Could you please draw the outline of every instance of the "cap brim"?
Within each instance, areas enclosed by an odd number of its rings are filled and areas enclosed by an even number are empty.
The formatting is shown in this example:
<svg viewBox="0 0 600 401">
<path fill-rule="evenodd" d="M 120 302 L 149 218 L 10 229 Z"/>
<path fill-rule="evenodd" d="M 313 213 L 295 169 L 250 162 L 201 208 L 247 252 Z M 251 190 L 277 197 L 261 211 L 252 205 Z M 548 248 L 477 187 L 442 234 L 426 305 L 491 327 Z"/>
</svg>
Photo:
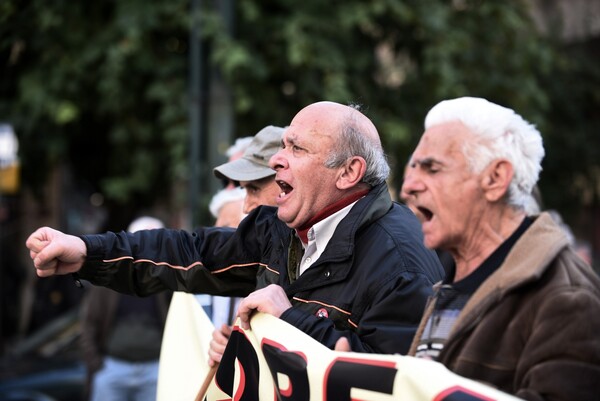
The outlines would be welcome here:
<svg viewBox="0 0 600 401">
<path fill-rule="evenodd" d="M 242 158 L 220 165 L 212 170 L 217 178 L 223 178 L 235 181 L 253 181 L 268 177 L 275 174 L 275 171 L 269 167 L 257 164 L 243 158 Z"/>
</svg>

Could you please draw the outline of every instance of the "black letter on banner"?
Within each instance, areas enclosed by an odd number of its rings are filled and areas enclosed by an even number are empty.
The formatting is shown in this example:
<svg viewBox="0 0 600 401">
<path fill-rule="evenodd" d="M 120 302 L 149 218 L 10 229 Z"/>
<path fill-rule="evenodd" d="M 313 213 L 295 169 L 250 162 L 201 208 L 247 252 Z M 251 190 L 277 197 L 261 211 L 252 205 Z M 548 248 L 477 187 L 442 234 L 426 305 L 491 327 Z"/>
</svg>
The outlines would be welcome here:
<svg viewBox="0 0 600 401">
<path fill-rule="evenodd" d="M 305 359 L 300 355 L 296 353 L 287 351 L 280 345 L 270 341 L 265 340 L 262 345 L 262 351 L 266 361 L 269 366 L 280 400 L 285 401 L 309 401 L 310 389 L 306 368 L 307 364 Z M 280 389 L 277 377 L 277 372 L 286 375 L 289 379 L 289 388 L 282 390 Z"/>
<path fill-rule="evenodd" d="M 394 362 L 379 361 L 355 358 L 339 358 L 333 361 L 325 378 L 326 393 L 324 398 L 325 400 L 346 401 L 351 401 L 351 388 L 358 388 L 386 394 L 393 394 L 393 385 L 397 370 Z"/>
<path fill-rule="evenodd" d="M 239 397 L 236 395 L 235 399 L 242 401 L 259 401 L 259 362 L 255 351 L 252 345 L 247 339 L 244 334 L 235 329 L 232 333 L 224 352 L 220 365 L 217 371 L 215 379 L 217 384 L 222 391 L 234 398 L 233 390 L 234 386 L 235 370 L 236 357 L 241 365 L 241 371 L 240 384 L 238 388 L 242 393 Z"/>
</svg>

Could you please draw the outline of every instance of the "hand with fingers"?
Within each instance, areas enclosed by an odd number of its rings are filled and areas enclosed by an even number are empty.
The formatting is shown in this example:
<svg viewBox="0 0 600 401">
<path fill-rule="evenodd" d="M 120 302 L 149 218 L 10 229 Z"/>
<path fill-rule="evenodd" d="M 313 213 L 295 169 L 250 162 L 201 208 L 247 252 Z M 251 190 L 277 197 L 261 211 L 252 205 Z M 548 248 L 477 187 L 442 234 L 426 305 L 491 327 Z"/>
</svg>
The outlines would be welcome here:
<svg viewBox="0 0 600 401">
<path fill-rule="evenodd" d="M 283 312 L 292 307 L 292 306 L 285 292 L 282 287 L 274 284 L 271 285 L 253 292 L 241 301 L 239 306 L 237 315 L 240 317 L 241 323 L 241 327 L 246 330 L 250 328 L 249 322 L 252 314 L 255 310 L 261 312 L 270 314 L 278 318 L 283 314 Z"/>
<path fill-rule="evenodd" d="M 285 293 L 282 287 L 275 285 L 269 285 L 268 287 L 255 291 L 242 300 L 239 306 L 237 315 L 240 317 L 241 325 L 245 330 L 249 329 L 249 321 L 252 313 L 256 310 L 261 312 L 268 313 L 276 317 L 280 317 L 283 312 L 292 306 Z M 224 323 L 221 327 L 213 332 L 208 354 L 209 354 L 208 364 L 212 367 L 216 366 L 221 360 L 228 341 L 232 332 L 232 328 Z"/>
<path fill-rule="evenodd" d="M 30 235 L 26 242 L 26 245 L 30 252 L 30 256 L 39 277 L 48 277 L 54 275 L 62 275 L 77 272 L 83 266 L 87 252 L 86 244 L 79 237 L 66 234 L 48 227 L 42 227 Z"/>
<path fill-rule="evenodd" d="M 225 324 L 223 324 L 221 328 L 213 330 L 212 339 L 210 342 L 209 352 L 209 357 L 208 364 L 212 367 L 217 365 L 221 361 L 225 348 L 230 337 L 232 332 L 232 327 Z"/>
</svg>

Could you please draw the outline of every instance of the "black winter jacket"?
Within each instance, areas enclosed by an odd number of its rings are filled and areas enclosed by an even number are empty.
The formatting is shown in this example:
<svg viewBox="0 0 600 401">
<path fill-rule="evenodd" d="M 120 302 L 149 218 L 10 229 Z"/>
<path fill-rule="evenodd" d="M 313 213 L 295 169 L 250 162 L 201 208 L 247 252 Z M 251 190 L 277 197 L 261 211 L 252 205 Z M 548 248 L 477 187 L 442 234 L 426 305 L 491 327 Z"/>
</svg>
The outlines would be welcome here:
<svg viewBox="0 0 600 401">
<path fill-rule="evenodd" d="M 216 295 L 245 296 L 256 289 L 276 283 L 284 288 L 293 306 L 280 317 L 332 349 L 341 336 L 349 337 L 353 351 L 381 353 L 407 353 L 434 283 L 442 279 L 443 270 L 435 253 L 424 247 L 420 224 L 409 208 L 391 201 L 387 186 L 382 183 L 357 202 L 341 222 L 320 258 L 292 284 L 288 278 L 287 269 L 288 248 L 296 232 L 277 219 L 277 208 L 262 206 L 256 209 L 235 229 L 213 227 L 196 229 L 193 233 L 177 230 L 152 230 L 129 233 L 124 232 L 81 236 L 87 246 L 87 260 L 80 272 L 81 277 L 97 285 L 103 285 L 122 292 L 144 295 L 167 289 Z"/>
</svg>

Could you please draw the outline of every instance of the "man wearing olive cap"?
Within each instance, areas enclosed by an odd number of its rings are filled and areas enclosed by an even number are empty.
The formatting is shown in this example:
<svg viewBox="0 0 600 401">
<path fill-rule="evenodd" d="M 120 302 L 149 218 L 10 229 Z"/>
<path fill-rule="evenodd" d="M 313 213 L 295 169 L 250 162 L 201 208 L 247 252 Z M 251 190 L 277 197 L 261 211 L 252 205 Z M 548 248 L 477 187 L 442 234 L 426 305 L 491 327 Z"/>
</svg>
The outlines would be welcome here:
<svg viewBox="0 0 600 401">
<path fill-rule="evenodd" d="M 217 178 L 226 179 L 230 181 L 238 182 L 241 187 L 246 189 L 246 196 L 244 202 L 243 213 L 248 214 L 258 206 L 263 205 L 275 206 L 275 200 L 281 190 L 275 181 L 275 170 L 268 166 L 270 158 L 279 151 L 284 128 L 269 125 L 265 127 L 256 134 L 241 157 L 218 166 L 213 171 Z"/>
</svg>

